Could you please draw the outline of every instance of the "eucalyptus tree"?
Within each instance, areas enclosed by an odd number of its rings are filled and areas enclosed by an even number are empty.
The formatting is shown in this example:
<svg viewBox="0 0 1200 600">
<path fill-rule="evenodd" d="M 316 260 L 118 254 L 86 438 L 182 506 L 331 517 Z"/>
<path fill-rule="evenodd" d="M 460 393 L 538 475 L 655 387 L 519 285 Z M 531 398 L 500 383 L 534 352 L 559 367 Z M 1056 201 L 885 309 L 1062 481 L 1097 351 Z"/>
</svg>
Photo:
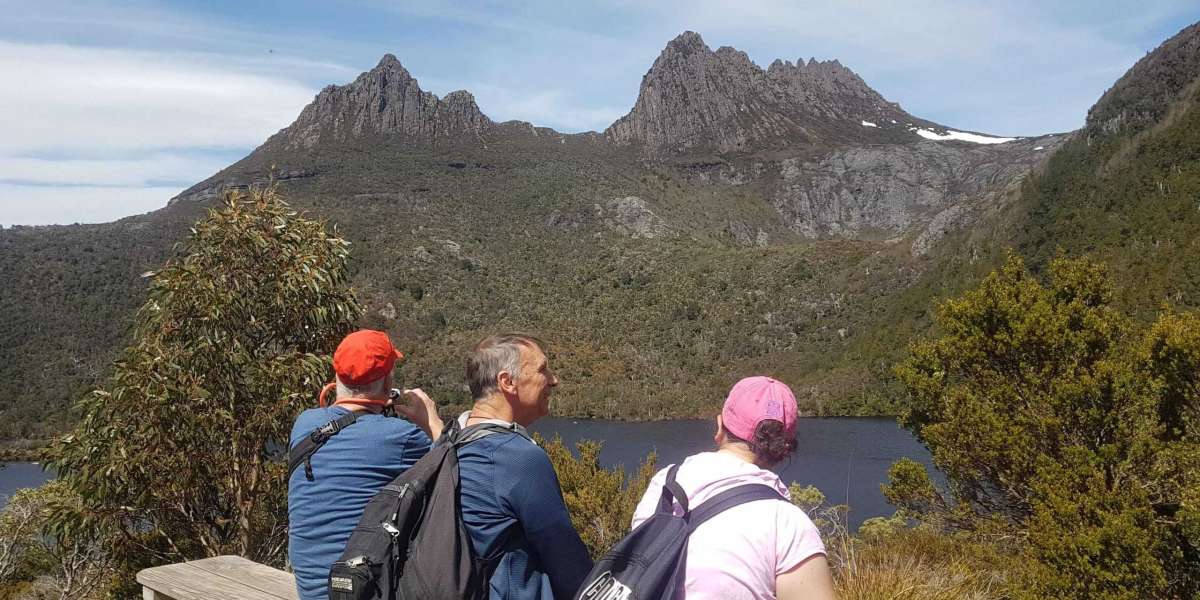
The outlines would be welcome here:
<svg viewBox="0 0 1200 600">
<path fill-rule="evenodd" d="M 314 398 L 328 374 L 328 357 L 338 340 L 350 330 L 362 312 L 348 281 L 349 243 L 327 230 L 326 224 L 295 212 L 270 188 L 229 194 L 196 225 L 162 268 L 149 274 L 149 295 L 137 316 L 132 344 L 124 351 L 107 383 L 76 403 L 78 423 L 55 447 L 54 469 L 82 499 L 82 510 L 60 518 L 61 524 L 112 531 L 111 545 L 127 576 L 140 566 L 224 554 L 238 554 L 267 563 L 282 564 L 286 542 L 286 478 L 278 454 L 285 448 L 292 418 Z"/>
</svg>

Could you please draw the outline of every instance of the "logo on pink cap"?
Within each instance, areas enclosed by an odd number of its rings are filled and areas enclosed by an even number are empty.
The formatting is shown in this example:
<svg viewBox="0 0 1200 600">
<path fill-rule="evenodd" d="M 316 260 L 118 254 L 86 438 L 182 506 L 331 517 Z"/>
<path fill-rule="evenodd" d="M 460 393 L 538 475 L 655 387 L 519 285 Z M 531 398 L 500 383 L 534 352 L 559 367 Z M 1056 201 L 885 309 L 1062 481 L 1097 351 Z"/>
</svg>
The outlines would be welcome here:
<svg viewBox="0 0 1200 600">
<path fill-rule="evenodd" d="M 726 429 L 739 438 L 745 440 L 752 440 L 756 429 L 761 421 L 768 419 L 781 421 L 790 435 L 794 433 L 798 412 L 796 399 L 788 386 L 772 378 L 761 376 L 755 376 L 742 379 L 733 386 L 724 404 L 722 412 L 722 421 Z"/>
</svg>

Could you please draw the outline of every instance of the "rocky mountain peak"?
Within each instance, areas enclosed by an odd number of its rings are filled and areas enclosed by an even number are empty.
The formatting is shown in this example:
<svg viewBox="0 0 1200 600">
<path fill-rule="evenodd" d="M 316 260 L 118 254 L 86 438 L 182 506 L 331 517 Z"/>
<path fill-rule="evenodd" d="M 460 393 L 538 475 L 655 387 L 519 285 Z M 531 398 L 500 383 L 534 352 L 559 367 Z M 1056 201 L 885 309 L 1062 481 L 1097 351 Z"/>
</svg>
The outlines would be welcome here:
<svg viewBox="0 0 1200 600">
<path fill-rule="evenodd" d="M 268 143 L 279 142 L 290 148 L 310 148 L 319 143 L 330 142 L 343 142 L 370 135 L 401 136 L 406 142 L 429 144 L 466 137 L 477 137 L 493 127 L 493 122 L 480 111 L 472 95 L 465 91 L 452 92 L 442 99 L 421 89 L 418 82 L 391 53 L 384 55 L 374 68 L 361 74 L 351 83 L 341 86 L 329 86 L 322 90 L 302 112 L 295 122 L 275 136 Z"/>
<path fill-rule="evenodd" d="M 618 144 L 640 143 L 652 149 L 685 150 L 715 146 L 723 150 L 741 149 L 753 140 L 751 121 L 768 121 L 773 129 L 793 129 L 774 106 L 780 101 L 777 91 L 761 70 L 744 53 L 725 47 L 714 53 L 695 32 L 687 32 L 670 41 L 643 78 L 638 99 L 632 111 L 609 127 L 604 134 Z"/>
<path fill-rule="evenodd" d="M 673 51 L 682 53 L 703 52 L 710 51 L 700 35 L 700 34 L 689 30 L 682 33 L 668 43 L 663 53 Z"/>
<path fill-rule="evenodd" d="M 710 150 L 724 153 L 784 145 L 865 141 L 879 142 L 887 139 L 914 138 L 902 129 L 916 120 L 869 87 L 857 74 L 837 61 L 774 61 L 767 70 L 757 66 L 744 52 L 724 45 L 713 52 L 697 33 L 688 30 L 669 42 L 643 78 L 637 102 L 631 112 L 608 128 L 604 134 L 617 144 L 641 144 L 650 154 Z M 864 131 L 863 122 L 871 122 L 873 131 Z M 897 130 L 890 136 L 883 132 L 892 126 Z"/>
<path fill-rule="evenodd" d="M 381 58 L 378 64 L 373 70 L 392 69 L 398 69 L 403 70 L 404 68 L 397 57 L 393 54 L 389 53 L 385 53 Z"/>
</svg>

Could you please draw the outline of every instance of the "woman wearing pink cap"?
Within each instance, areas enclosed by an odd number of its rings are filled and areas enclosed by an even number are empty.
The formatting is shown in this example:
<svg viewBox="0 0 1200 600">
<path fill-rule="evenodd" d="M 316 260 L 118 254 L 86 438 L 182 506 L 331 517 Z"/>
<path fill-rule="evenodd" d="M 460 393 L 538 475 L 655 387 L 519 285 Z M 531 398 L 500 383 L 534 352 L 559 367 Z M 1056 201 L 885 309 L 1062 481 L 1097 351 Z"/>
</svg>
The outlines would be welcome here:
<svg viewBox="0 0 1200 600">
<path fill-rule="evenodd" d="M 704 599 L 738 600 L 803 599 L 823 600 L 836 598 L 823 544 L 818 529 L 801 509 L 787 501 L 788 489 L 769 468 L 787 458 L 796 448 L 795 431 L 798 404 L 787 385 L 767 377 L 749 377 L 738 382 L 731 390 L 717 419 L 716 450 L 687 457 L 676 469 L 675 481 L 684 489 L 692 509 L 721 492 L 748 484 L 765 484 L 778 490 L 780 499 L 750 501 L 725 510 L 696 528 L 690 537 L 687 549 L 683 597 L 689 600 Z M 655 513 L 670 467 L 656 474 L 636 509 L 632 524 L 635 528 Z M 675 505 L 675 514 L 682 514 L 682 507 Z"/>
</svg>

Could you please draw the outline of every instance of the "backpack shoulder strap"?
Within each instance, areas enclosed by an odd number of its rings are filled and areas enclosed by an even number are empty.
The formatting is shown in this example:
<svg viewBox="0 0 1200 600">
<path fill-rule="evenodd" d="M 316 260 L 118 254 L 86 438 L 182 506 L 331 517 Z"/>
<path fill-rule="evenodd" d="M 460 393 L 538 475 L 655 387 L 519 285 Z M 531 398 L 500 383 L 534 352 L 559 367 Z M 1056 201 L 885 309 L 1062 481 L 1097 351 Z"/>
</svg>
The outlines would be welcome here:
<svg viewBox="0 0 1200 600">
<path fill-rule="evenodd" d="M 707 500 L 691 511 L 688 520 L 689 532 L 694 532 L 700 525 L 724 511 L 739 505 L 753 501 L 774 499 L 782 501 L 786 499 L 773 487 L 763 484 L 747 484 L 730 489 L 720 493 Z"/>
<path fill-rule="evenodd" d="M 350 412 L 315 429 L 289 450 L 288 471 L 288 478 L 302 462 L 305 466 L 306 479 L 313 482 L 314 478 L 311 465 L 311 457 L 318 450 L 332 437 L 356 421 L 360 414 L 355 411 Z"/>
<path fill-rule="evenodd" d="M 672 464 L 668 469 L 666 478 L 660 498 L 658 512 L 669 513 L 673 513 L 673 504 L 677 501 L 684 510 L 685 516 L 689 511 L 689 502 L 686 493 L 681 486 L 676 480 L 676 476 L 679 466 L 678 464 Z"/>
<path fill-rule="evenodd" d="M 457 432 L 454 442 L 455 447 L 461 447 L 490 435 L 501 433 L 514 433 L 523 437 L 531 442 L 534 442 L 525 428 L 515 423 L 511 423 L 507 425 L 503 425 L 496 423 L 482 423 L 466 427 Z"/>
</svg>

